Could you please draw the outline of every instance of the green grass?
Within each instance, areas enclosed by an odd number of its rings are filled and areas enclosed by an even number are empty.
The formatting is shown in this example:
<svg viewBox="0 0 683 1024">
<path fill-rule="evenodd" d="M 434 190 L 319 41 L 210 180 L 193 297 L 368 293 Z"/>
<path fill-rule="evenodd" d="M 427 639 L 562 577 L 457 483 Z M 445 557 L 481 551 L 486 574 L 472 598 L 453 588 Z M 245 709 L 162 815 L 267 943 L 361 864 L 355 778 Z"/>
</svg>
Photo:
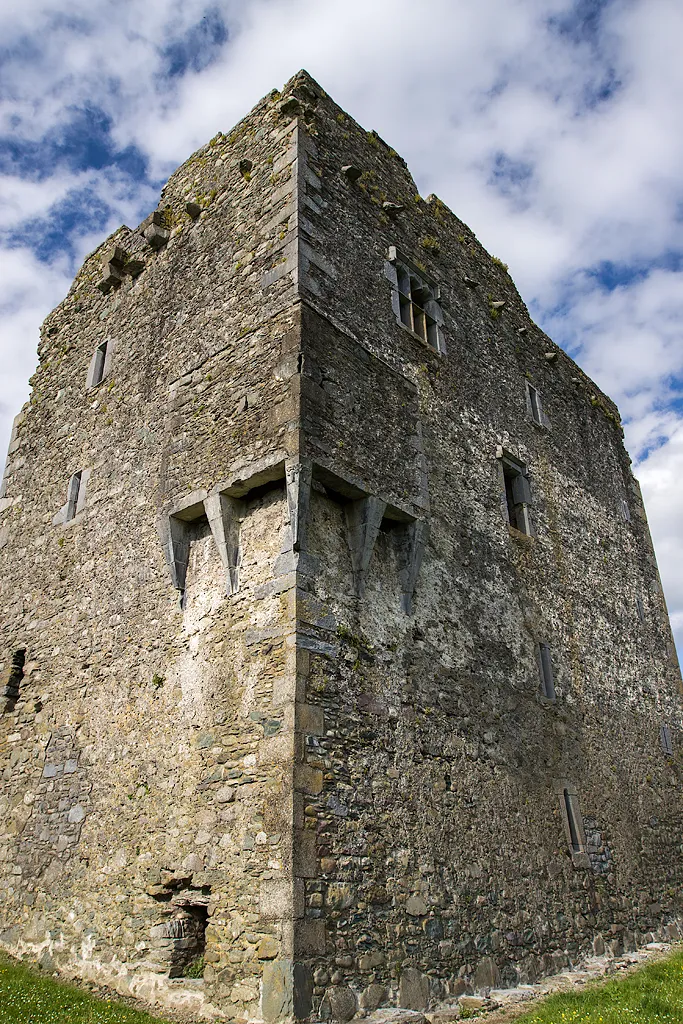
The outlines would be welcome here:
<svg viewBox="0 0 683 1024">
<path fill-rule="evenodd" d="M 553 995 L 538 1005 L 536 1009 L 515 1019 L 515 1024 L 670 1024 L 683 1021 L 683 953 L 679 952 L 668 958 L 651 964 L 626 976 L 604 982 L 591 983 L 579 992 Z"/>
<path fill-rule="evenodd" d="M 78 1024 L 163 1024 L 162 1020 L 137 1011 L 121 1003 L 97 998 L 74 986 L 58 982 L 51 977 L 37 972 L 24 964 L 0 955 L 0 1024 Z"/>
</svg>

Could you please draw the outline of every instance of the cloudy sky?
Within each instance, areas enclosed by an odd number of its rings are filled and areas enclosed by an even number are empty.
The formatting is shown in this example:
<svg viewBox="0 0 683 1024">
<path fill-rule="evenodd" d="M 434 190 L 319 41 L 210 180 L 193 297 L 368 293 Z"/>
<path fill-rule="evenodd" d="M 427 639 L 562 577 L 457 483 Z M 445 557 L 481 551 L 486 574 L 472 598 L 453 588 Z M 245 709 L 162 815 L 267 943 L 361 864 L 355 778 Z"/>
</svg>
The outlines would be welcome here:
<svg viewBox="0 0 683 1024">
<path fill-rule="evenodd" d="M 407 159 L 422 194 L 435 192 L 474 230 L 488 250 L 505 260 L 535 318 L 621 406 L 629 450 L 641 481 L 674 626 L 683 651 L 683 237 L 683 132 L 681 126 L 683 2 L 676 0 L 326 0 L 5 0 L 0 9 L 0 446 L 5 451 L 12 417 L 27 397 L 41 320 L 64 295 L 84 255 L 122 222 L 134 227 L 156 204 L 160 187 L 173 168 L 218 131 L 227 131 L 260 97 L 304 66 L 365 128 L 373 128 Z"/>
</svg>

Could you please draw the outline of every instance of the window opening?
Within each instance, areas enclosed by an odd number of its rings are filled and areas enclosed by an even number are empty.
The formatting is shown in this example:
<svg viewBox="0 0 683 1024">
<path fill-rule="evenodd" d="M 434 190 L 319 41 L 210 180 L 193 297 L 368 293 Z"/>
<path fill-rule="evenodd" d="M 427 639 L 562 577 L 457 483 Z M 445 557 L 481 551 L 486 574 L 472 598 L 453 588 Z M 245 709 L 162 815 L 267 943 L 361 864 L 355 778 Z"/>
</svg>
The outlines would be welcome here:
<svg viewBox="0 0 683 1024">
<path fill-rule="evenodd" d="M 673 756 L 673 747 L 671 730 L 669 726 L 664 723 L 660 728 L 660 744 L 663 752 L 668 756 Z"/>
<path fill-rule="evenodd" d="M 82 471 L 78 471 L 71 478 L 69 483 L 67 501 L 67 506 L 65 518 L 67 522 L 71 520 L 75 517 L 77 508 L 80 491 Z"/>
<path fill-rule="evenodd" d="M 624 521 L 630 523 L 631 521 L 630 509 L 628 503 L 625 499 L 620 499 L 620 505 L 621 511 Z"/>
<path fill-rule="evenodd" d="M 10 702 L 14 702 L 19 698 L 20 692 L 20 688 L 24 675 L 24 669 L 26 658 L 26 649 L 18 649 L 12 656 L 7 682 L 2 695 Z"/>
<path fill-rule="evenodd" d="M 404 267 L 399 267 L 398 274 L 399 300 L 402 323 L 417 334 L 433 348 L 438 350 L 438 329 L 436 321 L 426 310 L 426 304 L 432 297 L 431 291 L 421 279 L 407 271 Z"/>
<path fill-rule="evenodd" d="M 394 288 L 394 310 L 400 323 L 417 335 L 430 347 L 439 353 L 443 348 L 439 324 L 442 322 L 438 286 L 430 281 L 406 260 L 397 257 L 396 250 L 393 246 L 390 250 L 390 266 L 388 275 Z"/>
<path fill-rule="evenodd" d="M 574 803 L 574 799 L 570 794 L 566 787 L 563 791 L 564 802 L 570 834 L 571 847 L 573 852 L 581 852 L 581 845 L 577 821 L 575 816 Z"/>
<path fill-rule="evenodd" d="M 208 908 L 203 905 L 186 904 L 178 908 L 169 924 L 169 935 L 172 941 L 172 949 L 169 978 L 187 976 L 190 968 L 195 967 L 198 977 L 203 973 L 203 957 L 206 947 L 206 931 L 208 919 Z"/>
<path fill-rule="evenodd" d="M 554 679 L 550 648 L 548 644 L 542 643 L 539 646 L 541 680 L 543 695 L 554 701 L 556 696 L 554 684 Z"/>
<path fill-rule="evenodd" d="M 645 622 L 645 613 L 643 601 L 638 594 L 636 597 L 636 608 L 639 619 L 641 622 Z"/>
<path fill-rule="evenodd" d="M 106 358 L 108 342 L 106 341 L 96 348 L 94 356 L 94 362 L 92 376 L 92 387 L 97 385 L 104 379 Z"/>
<path fill-rule="evenodd" d="M 175 876 L 160 884 L 153 897 L 164 907 L 161 911 L 162 919 L 151 928 L 150 936 L 153 955 L 169 978 L 188 977 L 201 977 L 204 969 L 204 955 L 206 947 L 206 932 L 208 920 L 208 900 L 207 887 L 199 891 L 185 888 L 187 879 Z"/>
<path fill-rule="evenodd" d="M 543 426 L 543 417 L 540 396 L 536 388 L 535 388 L 529 384 L 527 385 L 532 419 L 537 424 Z"/>
<path fill-rule="evenodd" d="M 531 493 L 526 468 L 523 464 L 515 462 L 508 457 L 502 457 L 502 463 L 508 519 L 510 526 L 528 535 L 532 533 L 528 506 L 531 502 Z"/>
</svg>

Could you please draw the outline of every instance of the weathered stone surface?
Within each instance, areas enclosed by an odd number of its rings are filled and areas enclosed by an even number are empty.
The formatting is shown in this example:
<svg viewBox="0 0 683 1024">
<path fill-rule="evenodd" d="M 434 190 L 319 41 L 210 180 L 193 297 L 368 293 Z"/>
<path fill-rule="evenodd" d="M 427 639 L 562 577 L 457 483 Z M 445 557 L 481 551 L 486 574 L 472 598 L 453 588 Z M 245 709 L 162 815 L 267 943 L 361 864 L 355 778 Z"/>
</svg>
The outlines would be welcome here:
<svg viewBox="0 0 683 1024">
<path fill-rule="evenodd" d="M 421 916 L 427 914 L 428 910 L 426 903 L 420 896 L 410 896 L 406 902 L 406 912 L 412 916 Z"/>
<path fill-rule="evenodd" d="M 497 965 L 493 959 L 487 957 L 481 960 L 477 965 L 474 975 L 474 986 L 476 990 L 495 988 L 500 986 L 501 982 L 501 976 Z"/>
<path fill-rule="evenodd" d="M 326 990 L 320 1009 L 320 1015 L 323 1020 L 342 1021 L 348 1021 L 355 1015 L 357 1008 L 357 999 L 355 994 L 350 988 L 340 985 L 333 985 Z"/>
<path fill-rule="evenodd" d="M 681 683 L 639 491 L 623 447 L 617 408 L 533 324 L 509 276 L 436 196 L 424 203 L 405 165 L 378 136 L 353 123 L 304 73 L 262 101 L 229 135 L 219 134 L 172 175 L 154 212 L 135 230 L 122 227 L 86 260 L 70 293 L 44 323 L 32 398 L 17 421 L 0 493 L 0 773 L 1 944 L 138 996 L 232 1019 L 306 1017 L 324 1007 L 331 1018 L 397 1001 L 416 1010 L 381 1010 L 383 1021 L 420 1023 L 428 1003 L 548 974 L 593 948 L 614 951 L 679 933 L 683 810 L 677 762 L 659 747 L 660 727 L 668 722 L 675 753 L 681 741 Z M 549 647 L 556 695 L 540 692 L 539 644 Z M 168 978 L 203 947 L 204 979 Z M 530 501 L 530 532 L 515 527 L 510 508 Z M 89 369 L 107 349 L 107 382 L 94 385 Z M 68 489 L 81 471 L 80 485 L 70 519 Z"/>
<path fill-rule="evenodd" d="M 429 980 L 428 976 L 413 968 L 407 968 L 401 971 L 399 989 L 399 1002 L 401 1007 L 417 1011 L 426 1009 L 429 1004 Z"/>
<path fill-rule="evenodd" d="M 376 1024 L 424 1024 L 426 1017 L 421 1013 L 403 1008 L 390 1008 L 386 1008 L 377 1010 L 369 1015 L 366 1019 Z"/>
<path fill-rule="evenodd" d="M 262 1008 L 263 1018 L 267 1021 L 275 1021 L 290 1016 L 293 1012 L 294 1003 L 293 982 L 293 966 L 290 960 L 279 960 L 264 964 L 262 982 Z"/>
<path fill-rule="evenodd" d="M 387 986 L 375 983 L 371 983 L 361 993 L 359 1001 L 360 1008 L 373 1011 L 388 1000 L 388 991 Z"/>
<path fill-rule="evenodd" d="M 487 1001 L 485 998 L 476 996 L 462 996 L 459 1000 L 459 1005 L 463 1010 L 472 1011 L 480 1010 L 486 1006 Z"/>
<path fill-rule="evenodd" d="M 257 948 L 257 955 L 259 959 L 264 960 L 273 959 L 278 955 L 279 949 L 279 944 L 274 936 L 265 936 L 260 942 Z"/>
</svg>

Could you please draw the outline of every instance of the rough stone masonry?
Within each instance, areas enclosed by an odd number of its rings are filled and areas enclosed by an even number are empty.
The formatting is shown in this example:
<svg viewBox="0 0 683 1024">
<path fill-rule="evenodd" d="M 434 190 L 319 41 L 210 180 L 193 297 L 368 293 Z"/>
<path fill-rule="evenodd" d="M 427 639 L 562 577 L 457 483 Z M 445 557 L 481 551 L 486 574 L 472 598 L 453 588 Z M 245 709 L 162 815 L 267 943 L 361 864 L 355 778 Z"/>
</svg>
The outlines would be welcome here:
<svg viewBox="0 0 683 1024">
<path fill-rule="evenodd" d="M 7 950 L 148 1000 L 220 1019 L 349 1018 L 387 1004 L 418 1010 L 480 990 L 534 980 L 594 950 L 619 952 L 680 931 L 683 821 L 681 679 L 638 484 L 632 475 L 616 407 L 531 320 L 507 271 L 436 196 L 421 198 L 403 160 L 375 132 L 364 131 L 304 71 L 265 98 L 227 135 L 219 133 L 172 175 L 153 213 L 136 229 L 121 228 L 87 258 L 68 295 L 43 325 L 31 398 L 16 420 L 0 497 L 1 829 L 0 941 Z"/>
</svg>

